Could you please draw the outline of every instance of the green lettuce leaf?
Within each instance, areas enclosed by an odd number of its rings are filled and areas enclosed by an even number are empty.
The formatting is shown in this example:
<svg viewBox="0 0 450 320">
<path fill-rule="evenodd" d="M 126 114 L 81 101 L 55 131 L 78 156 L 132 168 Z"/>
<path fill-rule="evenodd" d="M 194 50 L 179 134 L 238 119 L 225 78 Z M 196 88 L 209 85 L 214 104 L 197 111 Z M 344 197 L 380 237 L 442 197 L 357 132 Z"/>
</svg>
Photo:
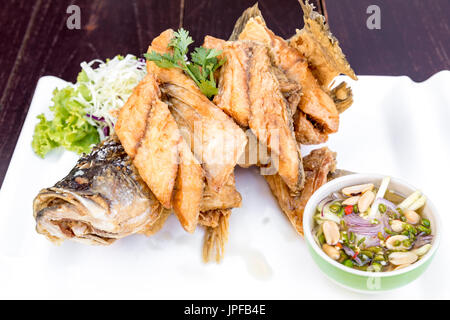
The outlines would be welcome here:
<svg viewBox="0 0 450 320">
<path fill-rule="evenodd" d="M 87 121 L 85 107 L 74 99 L 78 94 L 78 90 L 71 87 L 67 87 L 61 90 L 56 89 L 53 93 L 53 105 L 49 107 L 55 117 L 51 120 L 46 119 L 43 113 L 37 117 L 41 121 L 36 125 L 32 143 L 33 149 L 38 156 L 43 157 L 51 150 L 60 146 L 68 150 L 78 153 L 88 153 L 91 149 L 92 145 L 99 143 L 100 138 L 96 128 Z"/>
</svg>

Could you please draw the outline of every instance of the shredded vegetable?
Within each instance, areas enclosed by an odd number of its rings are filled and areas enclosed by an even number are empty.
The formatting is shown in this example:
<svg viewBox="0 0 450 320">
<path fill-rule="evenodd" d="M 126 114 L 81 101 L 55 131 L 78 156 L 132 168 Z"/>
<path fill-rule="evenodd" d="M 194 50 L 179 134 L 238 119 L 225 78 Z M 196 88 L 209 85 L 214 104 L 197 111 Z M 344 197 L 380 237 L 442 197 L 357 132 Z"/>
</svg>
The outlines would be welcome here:
<svg viewBox="0 0 450 320">
<path fill-rule="evenodd" d="M 93 145 L 104 139 L 113 132 L 116 119 L 115 111 L 122 107 L 131 94 L 134 88 L 146 74 L 145 59 L 138 59 L 131 54 L 124 57 L 118 56 L 108 61 L 95 60 L 88 63 L 84 62 L 81 64 L 82 70 L 78 76 L 77 83 L 60 90 L 55 90 L 52 97 L 53 105 L 49 107 L 53 114 L 53 119 L 46 119 L 44 113 L 38 116 L 39 122 L 35 128 L 32 145 L 33 149 L 40 157 L 44 157 L 51 150 L 61 146 L 68 150 L 80 153 L 89 152 Z"/>
<path fill-rule="evenodd" d="M 88 63 L 84 62 L 81 65 L 82 71 L 78 77 L 79 94 L 75 99 L 86 107 L 86 112 L 90 122 L 99 128 L 98 131 L 102 140 L 112 131 L 116 121 L 116 117 L 113 111 L 119 109 L 127 101 L 133 90 L 146 74 L 145 64 L 145 60 L 139 59 L 132 55 L 128 55 L 124 57 L 118 56 L 105 62 L 98 60 L 94 60 Z"/>
</svg>

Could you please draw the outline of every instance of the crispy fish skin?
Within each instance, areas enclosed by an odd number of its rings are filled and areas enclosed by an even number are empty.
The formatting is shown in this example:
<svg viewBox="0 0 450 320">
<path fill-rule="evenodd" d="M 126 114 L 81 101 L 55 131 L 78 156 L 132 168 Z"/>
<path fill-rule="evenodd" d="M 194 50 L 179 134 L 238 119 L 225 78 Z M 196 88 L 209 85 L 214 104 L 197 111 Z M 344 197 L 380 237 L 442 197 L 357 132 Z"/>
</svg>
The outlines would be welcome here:
<svg viewBox="0 0 450 320">
<path fill-rule="evenodd" d="M 146 129 L 148 116 L 152 107 L 152 104 L 160 98 L 161 94 L 160 89 L 153 74 L 148 74 L 138 85 L 133 91 L 133 93 L 122 108 L 120 109 L 118 119 L 115 127 L 115 131 L 128 155 L 132 158 L 134 158 L 140 141 L 144 135 Z"/>
<path fill-rule="evenodd" d="M 303 112 L 307 114 L 322 125 L 326 133 L 332 133 L 338 131 L 339 121 L 339 115 L 333 100 L 321 87 L 308 67 L 308 61 L 299 51 L 292 47 L 283 39 L 277 36 L 268 28 L 260 17 L 256 17 L 249 19 L 245 27 L 239 37 L 240 40 L 247 40 L 260 41 L 267 45 L 270 49 L 274 64 L 286 73 L 288 78 L 300 84 L 302 88 L 302 96 L 299 107 Z"/>
<path fill-rule="evenodd" d="M 298 85 L 292 85 L 283 74 L 284 82 L 282 88 L 278 76 L 283 72 L 272 66 L 268 53 L 268 49 L 259 42 L 242 40 L 225 42 L 211 37 L 205 37 L 204 47 L 224 50 L 223 54 L 227 61 L 221 68 L 219 80 L 219 94 L 214 98 L 214 102 L 222 109 L 230 115 L 243 127 L 249 126 L 260 142 L 268 148 L 277 157 L 278 171 L 294 193 L 301 189 L 303 181 L 303 172 L 300 153 L 293 131 L 292 109 L 288 102 L 283 95 L 283 88 L 285 92 L 298 91 Z"/>
<path fill-rule="evenodd" d="M 179 145 L 179 152 L 180 160 L 173 201 L 173 209 L 181 224 L 186 231 L 193 233 L 197 225 L 200 212 L 200 207 L 203 199 L 204 181 L 204 175 L 201 166 L 192 153 L 184 138 L 181 138 L 181 141 Z"/>
<path fill-rule="evenodd" d="M 275 153 L 278 157 L 278 172 L 293 194 L 300 191 L 303 185 L 303 170 L 299 146 L 296 141 L 294 136 L 292 124 L 292 117 L 290 114 L 290 109 L 280 90 L 279 84 L 276 77 L 272 71 L 267 47 L 262 45 L 254 45 L 250 67 L 249 87 L 250 103 L 250 115 L 249 126 L 259 140 L 266 145 L 271 152 L 273 160 Z"/>
<path fill-rule="evenodd" d="M 237 191 L 235 183 L 235 179 L 234 174 L 229 177 L 229 179 L 226 184 L 217 192 L 212 188 L 210 186 L 206 185 L 204 190 L 203 197 L 200 208 L 201 213 L 217 210 L 222 210 L 236 208 L 241 206 L 242 198 L 241 194 Z"/>
<path fill-rule="evenodd" d="M 308 118 L 306 114 L 301 111 L 298 111 L 294 118 L 294 125 L 296 138 L 298 142 L 304 145 L 318 144 L 325 143 L 328 139 L 328 135 L 321 130 L 321 129 L 314 126 L 314 121 Z"/>
<path fill-rule="evenodd" d="M 229 39 L 230 41 L 234 41 L 239 40 L 239 37 L 243 30 L 246 26 L 248 21 L 252 18 L 254 18 L 259 17 L 262 21 L 265 25 L 266 24 L 262 15 L 261 11 L 259 10 L 258 3 L 254 3 L 256 4 L 251 7 L 247 8 L 241 15 L 236 22 L 231 35 Z"/>
<path fill-rule="evenodd" d="M 202 201 L 200 207 L 200 211 L 203 212 L 221 209 L 229 209 L 237 207 L 240 207 L 242 198 L 235 185 L 235 181 L 234 172 L 228 178 L 224 185 L 218 191 L 210 186 L 208 183 L 204 184 L 203 195 Z M 195 141 L 199 138 L 195 136 L 194 127 L 196 121 L 199 121 L 198 116 L 193 109 L 177 99 L 171 98 L 168 102 L 172 113 L 181 133 L 191 150 L 195 154 L 194 148 L 197 145 Z"/>
<path fill-rule="evenodd" d="M 303 54 L 307 59 L 312 72 L 321 85 L 326 89 L 337 75 L 344 74 L 357 81 L 355 73 L 346 59 L 339 45 L 339 41 L 332 34 L 326 22 L 324 17 L 314 10 L 310 3 L 299 0 L 301 6 L 304 14 L 304 23 L 305 27 L 301 30 L 296 30 L 296 35 L 289 40 L 289 44 Z"/>
<path fill-rule="evenodd" d="M 179 158 L 178 145 L 182 139 L 176 124 L 166 104 L 160 100 L 161 93 L 154 75 L 148 74 L 135 89 L 125 105 L 121 108 L 115 130 L 125 150 L 132 159 L 142 178 L 165 208 L 172 208 L 171 200 L 177 174 Z"/>
<path fill-rule="evenodd" d="M 161 221 L 167 213 L 139 176 L 129 157 L 119 142 L 116 138 L 110 138 L 94 148 L 91 153 L 80 158 L 75 166 L 68 175 L 53 187 L 42 190 L 34 200 L 33 207 L 37 232 L 44 235 L 53 242 L 60 243 L 65 240 L 71 240 L 96 245 L 109 245 L 116 240 L 135 233 L 145 233 Z"/>
<path fill-rule="evenodd" d="M 167 208 L 171 208 L 171 198 L 178 170 L 179 156 L 179 152 L 178 148 L 181 138 L 177 125 L 165 103 L 159 101 L 154 104 L 150 113 L 145 134 L 140 143 L 134 162 L 144 180 L 150 188 L 161 203 Z"/>
<path fill-rule="evenodd" d="M 245 41 L 226 42 L 220 39 L 214 38 L 210 36 L 206 36 L 203 46 L 210 49 L 222 50 L 222 56 L 227 60 L 220 70 L 219 81 L 219 89 L 218 94 L 214 97 L 213 102 L 221 109 L 235 120 L 241 127 L 248 127 L 250 112 L 250 107 L 248 81 L 248 67 L 253 44 Z"/>
<path fill-rule="evenodd" d="M 188 77 L 180 69 L 172 69 L 160 68 L 154 63 L 149 61 L 147 65 L 149 73 L 154 73 L 161 83 L 161 87 L 167 97 L 177 99 L 194 110 L 200 120 L 197 124 L 201 133 L 200 142 L 201 146 L 196 146 L 195 151 L 201 150 L 201 153 L 195 153 L 196 157 L 201 163 L 204 170 L 209 185 L 217 191 L 225 184 L 229 176 L 231 175 L 238 160 L 241 156 L 245 149 L 246 142 L 246 136 L 242 129 L 230 118 L 204 95 L 200 91 L 193 80 Z M 164 53 L 168 52 L 168 45 L 173 36 L 173 30 L 169 29 L 153 40 L 152 44 L 149 48 L 149 52 L 154 51 Z"/>
<path fill-rule="evenodd" d="M 327 182 L 327 178 L 329 174 L 335 171 L 336 163 L 335 159 L 336 154 L 332 152 L 326 147 L 314 150 L 307 156 L 303 158 L 306 179 L 304 188 L 299 196 L 292 196 L 289 191 L 289 189 L 279 175 L 264 176 L 273 194 L 276 198 L 280 207 L 296 230 L 301 235 L 303 235 L 303 213 L 307 202 L 314 192 L 324 184 Z"/>
<path fill-rule="evenodd" d="M 133 163 L 137 168 L 142 178 L 165 208 L 172 208 L 172 195 L 178 170 L 179 156 L 178 146 L 181 140 L 181 136 L 176 123 L 169 110 L 167 105 L 158 99 L 153 105 L 147 120 L 147 125 L 145 133 L 139 144 Z"/>
</svg>

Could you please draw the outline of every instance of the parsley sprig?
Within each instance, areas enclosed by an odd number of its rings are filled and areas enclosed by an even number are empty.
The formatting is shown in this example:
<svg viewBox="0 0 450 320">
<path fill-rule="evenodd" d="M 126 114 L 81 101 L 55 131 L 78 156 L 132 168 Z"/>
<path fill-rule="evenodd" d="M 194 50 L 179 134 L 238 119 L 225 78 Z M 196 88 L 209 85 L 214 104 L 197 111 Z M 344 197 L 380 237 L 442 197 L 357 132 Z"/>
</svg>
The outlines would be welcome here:
<svg viewBox="0 0 450 320">
<path fill-rule="evenodd" d="M 193 79 L 203 94 L 210 98 L 218 93 L 217 85 L 214 76 L 214 72 L 225 63 L 226 59 L 218 59 L 218 56 L 223 52 L 215 49 L 209 49 L 202 47 L 195 48 L 191 55 L 191 61 L 187 59 L 188 48 L 193 42 L 192 38 L 189 36 L 189 32 L 182 28 L 174 33 L 174 37 L 167 46 L 172 49 L 171 53 L 161 54 L 153 51 L 144 55 L 148 61 L 153 61 L 158 66 L 162 68 L 177 68 L 181 69 Z"/>
</svg>

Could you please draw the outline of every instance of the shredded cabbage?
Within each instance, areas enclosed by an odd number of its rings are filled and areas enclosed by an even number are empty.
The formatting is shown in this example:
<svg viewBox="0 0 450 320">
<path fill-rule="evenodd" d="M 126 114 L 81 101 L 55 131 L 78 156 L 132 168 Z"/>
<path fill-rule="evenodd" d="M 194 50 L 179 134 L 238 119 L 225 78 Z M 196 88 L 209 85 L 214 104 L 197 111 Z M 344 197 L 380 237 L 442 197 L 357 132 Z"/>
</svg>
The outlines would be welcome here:
<svg viewBox="0 0 450 320">
<path fill-rule="evenodd" d="M 126 57 L 118 56 L 105 62 L 98 60 L 94 60 L 88 63 L 84 62 L 81 64 L 82 70 L 79 74 L 75 85 L 71 85 L 61 90 L 55 90 L 52 97 L 53 105 L 49 107 L 53 114 L 53 119 L 49 120 L 42 114 L 38 116 L 39 122 L 36 126 L 33 138 L 32 147 L 36 154 L 43 157 L 51 150 L 60 146 L 78 153 L 88 153 L 93 146 L 113 132 L 116 119 L 114 111 L 120 109 L 128 99 L 134 88 L 142 79 L 146 75 L 145 60 L 139 59 L 132 55 L 127 55 Z"/>
<path fill-rule="evenodd" d="M 89 116 L 89 120 L 93 125 L 97 126 L 100 137 L 103 141 L 108 132 L 113 132 L 113 128 L 117 119 L 112 111 L 117 110 L 127 101 L 133 90 L 146 74 L 145 61 L 130 54 L 124 57 L 119 55 L 112 59 L 105 62 L 98 60 L 94 60 L 88 63 L 85 62 L 81 63 L 82 71 L 78 77 L 79 93 L 75 100 L 79 102 L 86 107 L 86 112 Z M 109 129 L 105 130 L 106 126 Z"/>
</svg>

